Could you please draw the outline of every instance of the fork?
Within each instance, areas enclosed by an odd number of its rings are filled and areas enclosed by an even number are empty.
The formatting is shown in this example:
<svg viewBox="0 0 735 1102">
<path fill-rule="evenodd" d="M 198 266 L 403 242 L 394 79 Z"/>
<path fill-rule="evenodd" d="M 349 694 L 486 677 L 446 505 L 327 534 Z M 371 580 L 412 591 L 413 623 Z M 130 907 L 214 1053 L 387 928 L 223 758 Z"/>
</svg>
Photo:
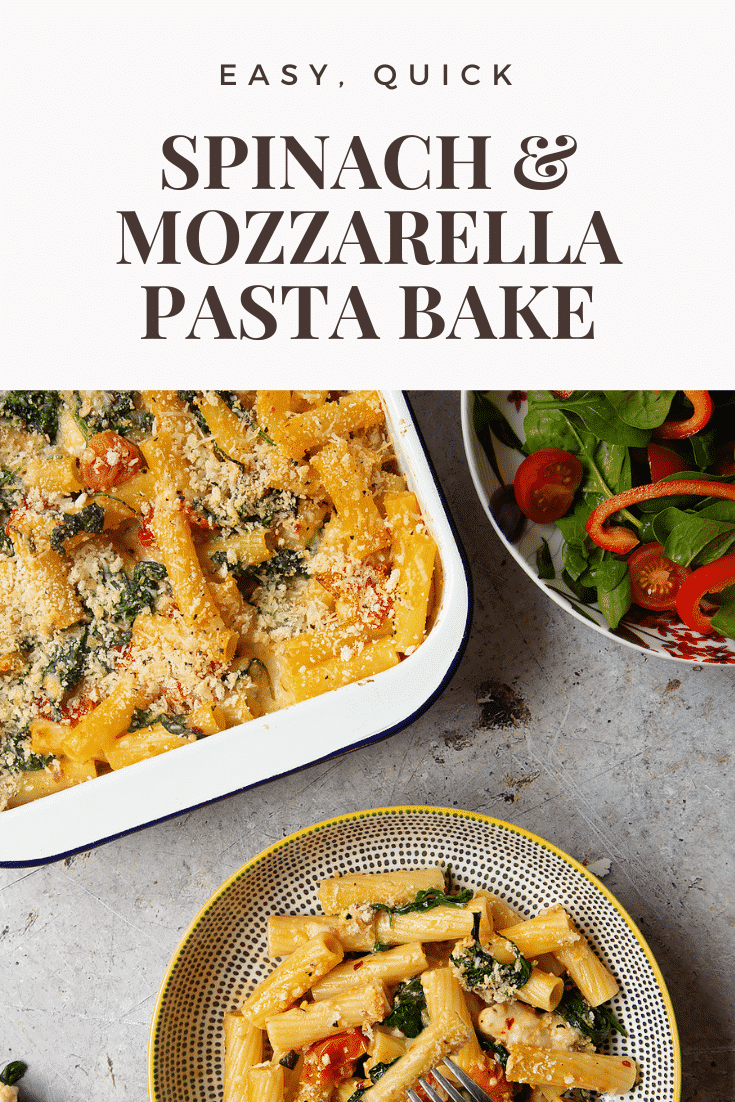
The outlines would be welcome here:
<svg viewBox="0 0 735 1102">
<path fill-rule="evenodd" d="M 443 1063 L 451 1071 L 462 1086 L 476 1102 L 492 1102 L 489 1096 L 460 1068 L 450 1058 L 445 1058 Z M 465 1100 L 453 1084 L 448 1081 L 439 1071 L 434 1069 L 429 1073 L 444 1090 L 452 1102 L 465 1102 Z M 425 1078 L 421 1078 L 417 1081 L 432 1102 L 443 1102 L 441 1097 Z M 422 1102 L 419 1096 L 414 1090 L 408 1089 L 407 1094 L 411 1102 Z"/>
</svg>

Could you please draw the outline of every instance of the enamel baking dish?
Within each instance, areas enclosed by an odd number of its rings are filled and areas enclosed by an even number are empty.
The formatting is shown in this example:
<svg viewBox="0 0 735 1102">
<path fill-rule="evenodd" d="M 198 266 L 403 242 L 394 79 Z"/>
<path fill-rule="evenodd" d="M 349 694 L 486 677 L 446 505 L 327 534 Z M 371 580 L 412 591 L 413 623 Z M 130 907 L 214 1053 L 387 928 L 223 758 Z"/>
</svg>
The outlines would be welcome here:
<svg viewBox="0 0 735 1102">
<path fill-rule="evenodd" d="M 29 866 L 50 862 L 314 763 L 367 744 L 403 728 L 430 706 L 450 679 L 464 651 L 471 617 L 471 586 L 464 556 L 408 404 L 401 392 L 384 392 L 382 396 L 399 464 L 420 503 L 425 520 L 438 546 L 441 569 L 436 618 L 424 643 L 399 665 L 372 677 L 290 707 L 91 781 L 0 813 L 0 867 Z"/>
</svg>

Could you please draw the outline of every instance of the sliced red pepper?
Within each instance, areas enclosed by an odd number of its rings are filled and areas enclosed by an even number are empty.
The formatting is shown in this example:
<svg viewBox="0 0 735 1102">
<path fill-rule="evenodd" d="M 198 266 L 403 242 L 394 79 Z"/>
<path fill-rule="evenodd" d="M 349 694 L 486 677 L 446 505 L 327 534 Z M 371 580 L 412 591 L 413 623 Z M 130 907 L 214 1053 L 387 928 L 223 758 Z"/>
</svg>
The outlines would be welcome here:
<svg viewBox="0 0 735 1102">
<path fill-rule="evenodd" d="M 671 449 L 651 441 L 647 447 L 647 454 L 651 478 L 651 482 L 657 482 L 669 475 L 681 472 L 688 469 L 685 459 L 676 452 Z"/>
<path fill-rule="evenodd" d="M 590 515 L 586 523 L 586 531 L 595 543 L 599 546 L 619 554 L 627 554 L 640 542 L 638 537 L 628 528 L 620 526 L 605 528 L 604 523 L 608 518 L 618 511 L 645 501 L 661 497 L 680 495 L 694 495 L 735 500 L 735 485 L 727 483 L 701 480 L 672 480 L 658 482 L 632 488 L 610 498 L 599 505 Z"/>
<path fill-rule="evenodd" d="M 694 408 L 692 414 L 688 419 L 680 421 L 667 421 L 654 430 L 654 437 L 666 439 L 685 439 L 695 434 L 705 427 L 711 416 L 713 409 L 713 404 L 708 391 L 694 391 L 684 390 L 684 394 L 691 402 Z"/>
<path fill-rule="evenodd" d="M 711 617 L 702 612 L 700 602 L 707 593 L 715 593 L 731 585 L 735 585 L 735 553 L 730 553 L 715 561 L 698 568 L 684 580 L 677 594 L 676 607 L 678 614 L 688 627 L 702 634 L 710 634 L 714 630 L 711 624 Z"/>
</svg>

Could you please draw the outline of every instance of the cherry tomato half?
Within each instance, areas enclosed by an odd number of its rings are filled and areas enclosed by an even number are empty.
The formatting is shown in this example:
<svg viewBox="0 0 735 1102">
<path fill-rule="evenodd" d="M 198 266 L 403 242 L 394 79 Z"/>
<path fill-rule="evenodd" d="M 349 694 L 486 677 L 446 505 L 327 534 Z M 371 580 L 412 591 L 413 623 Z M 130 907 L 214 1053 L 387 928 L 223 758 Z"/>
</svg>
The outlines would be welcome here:
<svg viewBox="0 0 735 1102">
<path fill-rule="evenodd" d="M 561 449 L 552 448 L 538 450 L 526 458 L 517 471 L 514 482 L 514 490 L 517 503 L 523 514 L 536 524 L 553 523 L 567 512 L 584 473 L 580 460 L 572 454 Z"/>
<path fill-rule="evenodd" d="M 690 568 L 675 563 L 664 555 L 662 544 L 652 541 L 637 548 L 628 560 L 628 564 L 631 581 L 631 596 L 634 603 L 646 609 L 658 611 L 673 609 L 676 604 L 677 594 L 683 581 L 691 574 Z"/>
</svg>

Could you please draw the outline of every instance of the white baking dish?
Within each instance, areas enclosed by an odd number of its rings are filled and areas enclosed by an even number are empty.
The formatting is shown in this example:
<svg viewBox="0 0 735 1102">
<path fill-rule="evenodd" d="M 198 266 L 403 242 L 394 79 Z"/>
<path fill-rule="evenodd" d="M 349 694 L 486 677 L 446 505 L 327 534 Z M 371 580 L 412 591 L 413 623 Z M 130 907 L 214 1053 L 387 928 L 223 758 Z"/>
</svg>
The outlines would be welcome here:
<svg viewBox="0 0 735 1102">
<path fill-rule="evenodd" d="M 137 764 L 0 814 L 0 866 L 28 866 L 46 863 L 375 740 L 399 730 L 424 711 L 444 688 L 461 658 L 469 629 L 471 606 L 469 572 L 440 491 L 409 408 L 401 392 L 383 392 L 383 399 L 399 462 L 440 550 L 441 576 L 438 611 L 429 636 L 417 651 L 397 666 L 375 676 Z"/>
</svg>

